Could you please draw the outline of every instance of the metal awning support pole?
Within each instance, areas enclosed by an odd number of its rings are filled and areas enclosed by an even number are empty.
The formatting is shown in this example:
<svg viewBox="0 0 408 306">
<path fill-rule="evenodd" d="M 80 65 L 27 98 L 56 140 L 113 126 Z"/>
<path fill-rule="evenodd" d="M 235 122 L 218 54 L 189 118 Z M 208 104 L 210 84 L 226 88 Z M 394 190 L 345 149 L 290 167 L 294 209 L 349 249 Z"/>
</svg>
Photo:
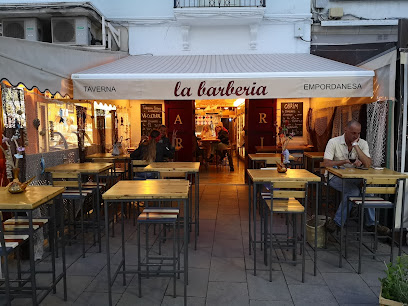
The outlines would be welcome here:
<svg viewBox="0 0 408 306">
<path fill-rule="evenodd" d="M 400 171 L 403 173 L 408 173 L 405 170 L 406 155 L 407 135 L 407 122 L 408 96 L 408 49 L 400 49 L 400 62 L 404 67 L 403 76 L 404 80 L 403 85 L 403 110 L 402 114 L 403 118 L 402 129 L 402 134 L 401 157 L 401 166 Z M 401 205 L 397 204 L 397 215 L 401 215 L 401 219 L 399 223 L 396 227 L 400 229 L 400 244 L 402 244 L 402 240 L 403 228 L 406 228 L 406 221 L 405 223 L 407 212 L 406 214 L 407 200 L 407 190 L 403 190 L 400 194 L 404 193 L 404 196 L 400 197 L 399 195 Z M 401 213 L 402 205 L 402 201 L 404 201 L 404 211 Z M 400 184 L 400 190 L 403 188 Z"/>
<path fill-rule="evenodd" d="M 406 150 L 407 136 L 407 116 L 408 92 L 408 50 L 404 51 L 400 51 L 400 59 L 401 65 L 405 66 L 403 67 L 404 71 L 403 76 L 404 74 L 403 93 L 403 112 L 402 135 L 401 158 L 401 172 L 406 172 L 405 169 L 406 153 L 405 155 Z"/>
</svg>

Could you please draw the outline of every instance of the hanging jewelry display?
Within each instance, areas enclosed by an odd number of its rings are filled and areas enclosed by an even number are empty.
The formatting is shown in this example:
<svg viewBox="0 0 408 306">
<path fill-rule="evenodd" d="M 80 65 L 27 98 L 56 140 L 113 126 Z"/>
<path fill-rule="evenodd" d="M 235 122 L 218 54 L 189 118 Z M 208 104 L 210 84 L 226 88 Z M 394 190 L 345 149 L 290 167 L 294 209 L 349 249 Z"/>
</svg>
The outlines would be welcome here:
<svg viewBox="0 0 408 306">
<path fill-rule="evenodd" d="M 27 128 L 25 125 L 23 128 L 23 132 L 24 146 L 28 146 L 29 142 L 28 141 L 28 137 Z"/>
<path fill-rule="evenodd" d="M 4 128 L 11 128 L 13 129 L 17 127 L 16 124 L 18 123 L 20 126 L 20 128 L 24 128 L 26 125 L 25 107 L 24 98 L 24 91 L 21 89 L 2 87 L 2 98 L 3 116 Z"/>
<path fill-rule="evenodd" d="M 28 141 L 26 125 L 26 120 L 24 96 L 24 90 L 17 88 L 8 88 L 2 85 L 2 97 L 3 119 L 5 131 L 2 135 L 2 143 L 6 145 L 6 150 L 2 145 L 1 149 L 2 149 L 6 159 L 6 170 L 7 176 L 10 180 L 14 176 L 18 176 L 19 168 L 19 159 L 24 158 L 25 146 L 28 146 Z M 21 139 L 21 130 L 23 130 L 23 139 Z M 24 142 L 24 145 L 18 144 Z M 14 177 L 14 179 L 18 179 L 18 177 Z M 11 146 L 9 142 L 9 141 L 11 141 Z"/>
<path fill-rule="evenodd" d="M 8 149 L 4 149 L 2 145 L 1 148 L 3 151 L 6 161 L 6 174 L 8 179 L 12 179 L 13 177 L 13 170 L 15 167 L 15 166 L 11 152 L 10 146 L 8 142 L 9 140 L 9 138 L 8 138 L 3 135 L 2 136 L 2 143 L 5 143 L 7 148 Z"/>
<path fill-rule="evenodd" d="M 54 123 L 53 121 L 49 121 L 50 136 L 50 140 L 52 140 L 53 142 L 54 138 Z"/>
</svg>

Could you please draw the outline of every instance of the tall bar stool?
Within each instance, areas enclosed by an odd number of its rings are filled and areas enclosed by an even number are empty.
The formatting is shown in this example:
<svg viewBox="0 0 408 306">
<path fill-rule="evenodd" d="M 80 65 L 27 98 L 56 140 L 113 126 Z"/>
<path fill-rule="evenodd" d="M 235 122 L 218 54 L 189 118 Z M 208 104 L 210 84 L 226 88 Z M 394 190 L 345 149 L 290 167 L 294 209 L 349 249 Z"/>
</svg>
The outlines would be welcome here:
<svg viewBox="0 0 408 306">
<path fill-rule="evenodd" d="M 148 162 L 144 160 L 132 160 L 131 163 L 131 179 L 134 180 L 158 179 L 160 178 L 160 173 L 155 171 L 145 171 L 144 169 L 148 164 Z M 136 223 L 136 214 L 139 215 L 140 213 L 140 208 L 141 203 L 137 202 L 131 202 L 130 204 L 129 202 L 131 212 L 133 216 L 133 224 L 135 227 Z M 136 212 L 137 209 L 137 214 Z"/>
<path fill-rule="evenodd" d="M 349 201 L 357 206 L 359 211 L 358 233 L 358 255 L 359 259 L 358 272 L 360 275 L 362 268 L 362 248 L 363 244 L 370 252 L 367 256 L 389 255 L 391 263 L 393 260 L 393 250 L 395 242 L 395 228 L 396 206 L 398 195 L 398 190 L 399 182 L 403 181 L 400 179 L 389 179 L 377 178 L 363 179 L 362 196 L 360 197 L 350 197 Z M 391 245 L 389 254 L 377 254 L 378 244 L 378 238 L 390 238 L 389 236 L 385 236 L 379 237 L 377 233 L 377 226 L 379 214 L 379 209 L 388 209 L 392 210 L 393 218 L 391 230 Z M 363 230 L 365 208 L 375 208 L 375 219 L 374 232 L 368 232 Z M 368 235 L 373 236 L 374 240 L 371 248 L 363 242 L 363 235 L 367 236 Z M 388 196 L 393 196 L 393 202 L 387 199 Z M 404 204 L 402 201 L 402 211 L 404 211 Z M 347 247 L 347 235 L 346 237 L 346 249 Z"/>
<path fill-rule="evenodd" d="M 11 305 L 11 302 L 14 297 L 31 297 L 33 306 L 38 304 L 37 300 L 38 296 L 34 291 L 39 289 L 39 287 L 27 286 L 36 276 L 33 270 L 26 271 L 22 271 L 21 266 L 21 247 L 28 242 L 29 236 L 26 232 L 29 231 L 30 220 L 26 217 L 17 215 L 4 221 L 2 212 L 0 212 L 0 263 L 2 267 L 1 271 L 4 284 L 0 289 L 0 293 L 5 293 L 7 305 Z M 32 219 L 32 223 L 34 232 L 44 228 L 44 227 L 48 222 L 48 218 L 38 218 Z M 16 269 L 17 269 L 16 277 L 10 278 L 9 262 L 11 254 L 15 254 L 17 261 Z M 49 230 L 50 238 L 49 244 L 53 260 L 55 260 L 54 248 L 59 246 L 54 241 L 55 238 L 53 233 L 55 228 Z M 55 265 L 50 273 L 51 273 L 55 276 Z M 26 274 L 29 273 L 30 277 L 23 277 L 23 274 Z M 64 287 L 64 294 L 66 297 L 66 287 Z M 51 214 L 51 218 L 56 216 Z M 41 271 L 36 271 L 36 273 L 41 273 Z"/>
<path fill-rule="evenodd" d="M 115 159 L 96 158 L 92 158 L 92 162 L 99 163 L 110 163 L 114 164 L 114 167 L 104 172 L 99 174 L 99 178 L 105 186 L 108 189 L 117 182 L 124 177 L 125 170 L 121 169 L 116 169 L 116 164 Z"/>
<path fill-rule="evenodd" d="M 53 172 L 51 175 L 51 181 L 53 186 L 60 187 L 65 187 L 66 189 L 62 195 L 62 198 L 66 200 L 71 204 L 72 211 L 68 210 L 68 220 L 67 224 L 68 228 L 68 241 L 72 242 L 80 233 L 82 237 L 82 255 L 85 259 L 85 230 L 84 211 L 88 212 L 84 205 L 86 199 L 90 198 L 93 205 L 94 222 L 86 222 L 91 223 L 94 233 L 94 244 L 96 241 L 96 231 L 100 231 L 100 228 L 97 228 L 95 203 L 93 195 L 96 190 L 92 189 L 84 189 L 82 185 L 81 175 L 77 173 L 67 172 Z M 80 226 L 81 230 L 78 234 L 76 231 L 77 226 L 76 215 L 78 211 L 80 214 Z M 76 208 L 76 202 L 79 207 L 79 211 Z M 71 233 L 71 226 L 73 231 L 73 236 Z"/>
<path fill-rule="evenodd" d="M 306 218 L 308 190 L 308 184 L 304 182 L 288 181 L 270 183 L 270 193 L 262 195 L 264 208 L 263 210 L 264 214 L 263 218 L 264 224 L 263 229 L 265 232 L 261 236 L 264 240 L 264 256 L 266 261 L 269 262 L 269 281 L 272 281 L 272 263 L 275 262 L 297 263 L 301 262 L 302 266 L 302 282 L 304 282 L 305 276 L 305 253 L 306 231 Z M 286 233 L 276 232 L 273 231 L 273 214 L 292 214 L 292 235 L 287 231 Z M 275 248 L 284 249 L 293 249 L 293 260 L 273 260 L 273 255 Z M 297 243 L 298 245 L 297 218 L 299 214 L 301 217 L 301 236 L 301 249 L 302 257 L 300 262 L 297 258 Z M 269 248 L 269 259 L 267 252 Z"/>
<path fill-rule="evenodd" d="M 144 209 L 137 219 L 138 233 L 137 239 L 138 249 L 138 267 L 139 297 L 142 297 L 141 281 L 143 276 L 149 277 L 151 276 L 170 275 L 173 279 L 173 297 L 176 297 L 176 282 L 177 274 L 180 278 L 180 238 L 178 237 L 179 231 L 179 209 L 170 207 L 150 207 Z M 159 242 L 159 256 L 152 256 L 152 247 L 149 243 L 149 229 L 150 225 L 160 225 L 159 232 L 165 230 L 165 226 L 171 226 L 173 230 L 172 245 L 172 256 L 163 256 L 161 253 L 161 233 L 157 239 Z M 142 263 L 141 256 L 141 226 L 145 224 L 145 261 Z M 186 301 L 186 289 L 184 286 L 184 298 Z M 152 271 L 151 268 L 157 268 Z M 170 238 L 166 237 L 166 241 Z M 186 244 L 184 247 L 188 247 Z"/>
</svg>

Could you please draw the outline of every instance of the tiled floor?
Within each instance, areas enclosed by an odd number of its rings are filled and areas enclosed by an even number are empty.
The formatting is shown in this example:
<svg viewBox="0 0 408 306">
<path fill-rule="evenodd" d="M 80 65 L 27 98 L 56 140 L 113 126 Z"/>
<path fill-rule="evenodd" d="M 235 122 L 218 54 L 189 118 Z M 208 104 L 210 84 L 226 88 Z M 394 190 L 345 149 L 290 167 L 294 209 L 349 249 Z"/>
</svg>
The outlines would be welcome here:
<svg viewBox="0 0 408 306">
<path fill-rule="evenodd" d="M 230 173 L 227 167 L 217 173 L 212 170 L 201 173 L 200 196 L 200 208 L 201 224 L 198 248 L 195 252 L 190 245 L 188 299 L 190 305 L 340 305 L 378 305 L 379 283 L 378 278 L 384 274 L 384 263 L 366 258 L 361 276 L 356 271 L 357 267 L 356 252 L 351 247 L 349 259 L 344 261 L 344 268 L 338 268 L 338 257 L 334 245 L 318 254 L 318 275 L 313 277 L 313 254 L 311 248 L 307 246 L 306 261 L 306 283 L 301 283 L 301 265 L 273 264 L 273 282 L 268 281 L 269 272 L 260 255 L 257 259 L 259 272 L 254 277 L 253 270 L 253 256 L 248 254 L 248 215 L 247 188 L 243 183 L 243 164 L 236 164 L 235 173 Z M 62 300 L 62 287 L 58 286 L 57 294 L 48 296 L 41 305 L 107 305 L 106 262 L 105 247 L 100 255 L 95 248 L 90 246 L 85 258 L 81 257 L 80 245 L 73 245 L 67 250 L 68 276 L 68 302 Z M 143 298 L 138 298 L 137 277 L 128 276 L 126 287 L 118 279 L 113 288 L 113 305 L 183 305 L 181 279 L 177 284 L 177 298 L 172 297 L 172 281 L 167 277 L 143 279 Z M 136 228 L 128 220 L 125 227 L 127 241 L 126 246 L 127 265 L 135 268 L 137 263 Z M 113 263 L 118 264 L 121 255 L 120 244 L 120 228 L 117 226 L 116 237 L 111 239 L 111 254 Z M 15 300 L 12 305 L 31 305 L 29 300 Z"/>
</svg>

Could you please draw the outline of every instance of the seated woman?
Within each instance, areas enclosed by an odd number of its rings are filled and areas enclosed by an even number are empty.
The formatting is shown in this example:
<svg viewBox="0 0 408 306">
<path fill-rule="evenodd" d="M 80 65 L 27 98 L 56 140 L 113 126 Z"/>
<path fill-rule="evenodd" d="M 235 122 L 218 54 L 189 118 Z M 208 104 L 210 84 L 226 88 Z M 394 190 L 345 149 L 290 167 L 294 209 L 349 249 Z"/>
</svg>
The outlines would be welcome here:
<svg viewBox="0 0 408 306">
<path fill-rule="evenodd" d="M 156 130 L 152 130 L 148 138 L 143 138 L 140 143 L 138 148 L 130 154 L 131 159 L 141 160 L 145 160 L 149 163 L 154 162 L 163 162 L 173 158 L 175 153 L 175 148 L 174 146 L 176 133 L 173 133 L 172 143 L 170 146 L 170 143 L 161 139 L 160 131 Z"/>
<path fill-rule="evenodd" d="M 201 139 L 211 138 L 212 137 L 212 133 L 209 125 L 204 125 L 201 133 L 200 136 Z"/>
<path fill-rule="evenodd" d="M 145 160 L 149 163 L 154 162 L 165 162 L 174 157 L 175 151 L 174 145 L 175 141 L 175 132 L 172 141 L 172 145 L 169 144 L 169 142 L 165 142 L 161 139 L 159 130 L 152 130 L 149 137 L 142 138 L 138 148 L 130 154 L 131 159 L 138 160 Z M 141 172 L 137 174 L 137 177 L 144 178 L 144 179 L 157 177 L 156 173 L 149 173 Z"/>
<path fill-rule="evenodd" d="M 207 139 L 212 137 L 212 135 L 211 130 L 209 125 L 204 125 L 201 133 L 200 136 L 201 139 Z M 202 142 L 201 145 L 203 148 L 205 152 L 204 153 L 207 161 L 210 157 L 211 153 L 211 143 L 209 142 Z M 206 164 L 206 161 L 205 162 Z"/>
</svg>

